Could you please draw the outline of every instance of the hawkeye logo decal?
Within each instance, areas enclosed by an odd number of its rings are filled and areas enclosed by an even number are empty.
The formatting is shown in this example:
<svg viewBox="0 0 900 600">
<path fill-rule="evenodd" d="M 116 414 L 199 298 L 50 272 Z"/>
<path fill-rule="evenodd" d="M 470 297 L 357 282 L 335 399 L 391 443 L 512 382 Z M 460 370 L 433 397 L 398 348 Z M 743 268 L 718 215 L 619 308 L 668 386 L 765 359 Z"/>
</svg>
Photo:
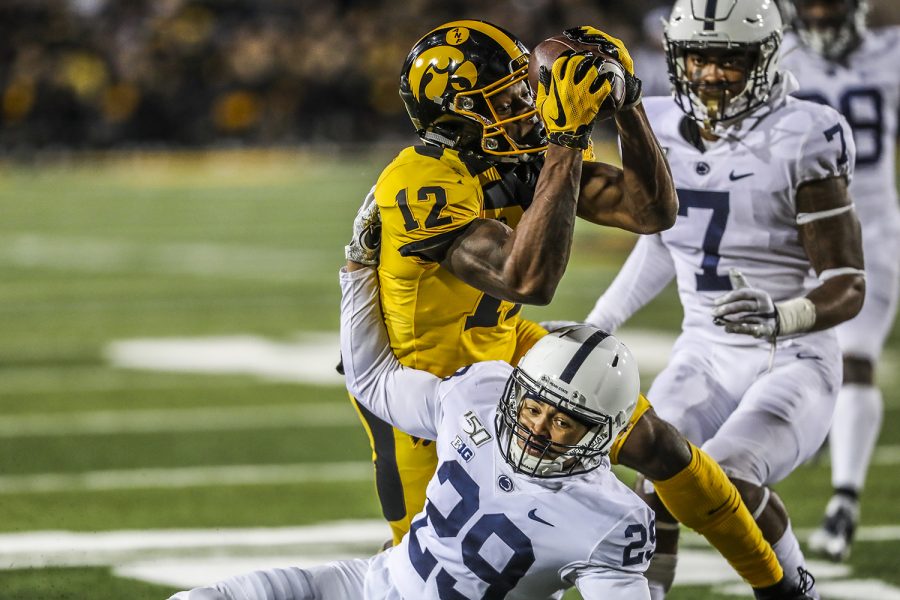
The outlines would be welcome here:
<svg viewBox="0 0 900 600">
<path fill-rule="evenodd" d="M 411 90 L 417 100 L 429 99 L 437 101 L 450 89 L 458 92 L 473 89 L 477 80 L 477 71 L 475 65 L 470 61 L 465 60 L 464 54 L 457 48 L 450 46 L 439 46 L 423 52 L 416 60 L 411 68 L 409 77 Z"/>
<path fill-rule="evenodd" d="M 476 447 L 481 447 L 493 438 L 488 431 L 472 411 L 467 411 L 463 416 L 463 430 L 468 436 Z"/>
</svg>

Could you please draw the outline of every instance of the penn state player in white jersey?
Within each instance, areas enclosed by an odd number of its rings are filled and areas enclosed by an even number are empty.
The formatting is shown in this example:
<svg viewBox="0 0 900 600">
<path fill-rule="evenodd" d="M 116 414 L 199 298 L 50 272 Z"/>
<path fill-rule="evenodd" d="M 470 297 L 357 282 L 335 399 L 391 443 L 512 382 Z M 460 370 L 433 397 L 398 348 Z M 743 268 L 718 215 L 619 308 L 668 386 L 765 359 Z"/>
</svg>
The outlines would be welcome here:
<svg viewBox="0 0 900 600">
<path fill-rule="evenodd" d="M 614 329 L 662 290 L 675 276 L 684 310 L 683 329 L 667 366 L 647 393 L 660 415 L 717 460 L 735 483 L 782 564 L 785 573 L 818 598 L 804 568 L 804 559 L 782 502 L 768 488 L 814 454 L 827 435 L 841 376 L 840 352 L 833 326 L 854 317 L 862 304 L 865 285 L 859 226 L 847 193 L 856 151 L 845 119 L 832 108 L 790 97 L 796 81 L 778 68 L 782 22 L 776 6 L 770 0 L 677 0 L 666 28 L 668 63 L 676 98 L 645 98 L 648 117 L 670 163 L 680 200 L 678 222 L 668 231 L 640 238 L 622 270 L 586 320 L 602 328 Z M 645 497 L 658 514 L 658 550 L 648 571 L 653 599 L 662 598 L 674 579 L 678 530 L 653 493 L 644 486 Z M 808 277 L 812 268 L 819 280 Z"/>
<path fill-rule="evenodd" d="M 810 550 L 836 560 L 847 559 L 859 516 L 859 498 L 882 422 L 883 406 L 881 391 L 875 385 L 875 368 L 896 315 L 900 278 L 900 219 L 895 176 L 897 117 L 900 104 L 900 26 L 873 31 L 865 30 L 866 0 L 793 0 L 795 33 L 786 34 L 781 63 L 798 77 L 800 88 L 794 95 L 832 106 L 843 113 L 852 129 L 857 149 L 855 174 L 850 189 L 863 230 L 867 284 L 865 303 L 859 315 L 836 329 L 843 356 L 843 386 L 838 396 L 830 441 L 833 495 L 827 506 L 823 524 L 809 537 Z"/>
<path fill-rule="evenodd" d="M 401 366 L 391 351 L 378 300 L 378 287 L 375 268 L 342 271 L 342 353 L 349 391 L 373 413 L 413 435 L 437 441 L 438 468 L 427 488 L 425 509 L 414 520 L 402 542 L 369 560 L 342 561 L 314 569 L 276 569 L 254 572 L 173 596 L 173 600 L 240 600 L 457 599 L 500 598 L 529 600 L 561 597 L 560 590 L 575 585 L 586 600 L 649 599 L 648 583 L 643 573 L 654 550 L 654 512 L 612 473 L 606 453 L 618 433 L 626 426 L 638 400 L 639 380 L 635 359 L 618 339 L 590 326 L 574 327 L 542 338 L 525 355 L 516 369 L 501 361 L 476 363 L 443 380 L 429 373 Z"/>
</svg>

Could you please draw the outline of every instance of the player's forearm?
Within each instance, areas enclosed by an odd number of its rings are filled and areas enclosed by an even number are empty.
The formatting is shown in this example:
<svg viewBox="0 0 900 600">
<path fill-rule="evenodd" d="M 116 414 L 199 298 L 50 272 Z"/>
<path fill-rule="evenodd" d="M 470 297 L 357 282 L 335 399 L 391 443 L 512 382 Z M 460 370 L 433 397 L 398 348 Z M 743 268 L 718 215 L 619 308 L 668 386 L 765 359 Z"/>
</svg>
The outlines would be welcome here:
<svg viewBox="0 0 900 600">
<path fill-rule="evenodd" d="M 623 166 L 622 187 L 623 199 L 634 218 L 639 233 L 655 233 L 669 228 L 675 224 L 678 207 L 678 200 L 669 165 L 663 152 L 651 128 L 643 106 L 638 104 L 634 109 L 615 114 L 615 120 L 620 138 Z"/>
<path fill-rule="evenodd" d="M 806 297 L 813 304 L 815 321 L 808 330 L 815 331 L 826 329 L 853 318 L 861 309 L 865 293 L 865 282 L 861 227 L 847 192 L 845 179 L 840 176 L 807 183 L 798 190 L 797 202 L 800 238 L 812 266 L 821 281 L 820 286 L 809 292 Z"/>
<path fill-rule="evenodd" d="M 380 307 L 376 270 L 368 268 L 351 272 L 345 269 L 339 274 L 342 291 L 341 310 L 341 353 L 348 391 L 363 405 L 381 419 L 410 434 L 434 440 L 440 407 L 435 389 L 440 379 L 427 372 L 402 367 L 392 351 Z"/>
<path fill-rule="evenodd" d="M 533 202 L 506 243 L 502 278 L 524 301 L 533 304 L 546 304 L 550 302 L 563 275 L 569 258 L 573 236 L 575 215 L 580 183 L 582 162 L 581 152 L 551 144 L 547 151 L 545 162 L 536 186 Z"/>
<path fill-rule="evenodd" d="M 862 308 L 865 294 L 865 279 L 863 275 L 857 274 L 837 275 L 827 280 L 818 287 L 814 289 L 805 297 L 813 303 L 815 310 L 815 322 L 809 331 L 818 331 L 833 327 L 856 316 Z"/>
<path fill-rule="evenodd" d="M 597 301 L 593 309 L 586 318 L 586 322 L 612 333 L 635 313 L 659 294 L 674 277 L 674 265 L 670 255 L 658 235 L 648 235 L 640 238 L 614 280 Z"/>
<path fill-rule="evenodd" d="M 369 267 L 355 270 L 343 269 L 340 274 L 341 294 L 341 352 L 348 391 L 368 407 L 376 390 L 386 373 L 401 367 L 391 350 L 389 340 L 381 315 L 375 268 Z"/>
</svg>

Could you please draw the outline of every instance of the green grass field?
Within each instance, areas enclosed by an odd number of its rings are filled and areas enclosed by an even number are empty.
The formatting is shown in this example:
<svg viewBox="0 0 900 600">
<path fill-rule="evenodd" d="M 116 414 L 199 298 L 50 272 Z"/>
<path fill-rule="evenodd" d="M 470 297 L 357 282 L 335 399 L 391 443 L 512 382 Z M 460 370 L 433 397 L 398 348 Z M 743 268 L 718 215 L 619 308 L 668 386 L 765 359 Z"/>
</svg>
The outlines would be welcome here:
<svg viewBox="0 0 900 600">
<path fill-rule="evenodd" d="M 112 599 L 160 599 L 211 572 L 221 576 L 255 561 L 300 556 L 313 564 L 326 557 L 372 553 L 388 535 L 381 525 L 368 465 L 369 446 L 332 368 L 336 358 L 339 289 L 336 276 L 349 228 L 359 201 L 390 156 L 379 154 L 343 156 L 284 152 L 225 152 L 214 154 L 165 154 L 55 161 L 29 166 L 0 165 L 0 600 Z M 885 425 L 864 498 L 863 530 L 847 569 L 822 571 L 836 598 L 900 598 L 900 486 L 900 395 L 896 387 L 900 337 L 895 327 L 882 377 L 886 402 Z M 622 262 L 633 240 L 627 233 L 579 225 L 572 262 L 552 305 L 525 312 L 530 318 L 582 318 Z M 778 487 L 801 533 L 816 524 L 829 492 L 826 461 L 802 467 Z M 629 327 L 675 333 L 681 312 L 671 290 L 638 315 Z M 704 581 L 672 591 L 674 600 L 726 598 L 725 589 Z M 702 544 L 688 537 L 687 544 L 703 561 L 711 557 Z M 310 529 L 305 526 L 350 520 L 343 528 Z M 266 528 L 254 542 L 247 537 L 248 528 Z"/>
</svg>

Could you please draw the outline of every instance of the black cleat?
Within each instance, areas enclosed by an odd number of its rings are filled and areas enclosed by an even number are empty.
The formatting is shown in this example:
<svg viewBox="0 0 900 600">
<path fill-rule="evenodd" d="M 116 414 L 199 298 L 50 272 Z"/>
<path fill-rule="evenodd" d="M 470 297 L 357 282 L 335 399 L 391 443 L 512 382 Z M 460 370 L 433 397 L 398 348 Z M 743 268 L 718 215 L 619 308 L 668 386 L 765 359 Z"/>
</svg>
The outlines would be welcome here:
<svg viewBox="0 0 900 600">
<path fill-rule="evenodd" d="M 810 572 L 801 567 L 798 567 L 799 579 L 799 583 L 792 583 L 785 577 L 778 583 L 772 586 L 764 588 L 754 588 L 754 596 L 756 600 L 814 600 L 817 598 L 809 594 L 816 580 Z"/>
</svg>

